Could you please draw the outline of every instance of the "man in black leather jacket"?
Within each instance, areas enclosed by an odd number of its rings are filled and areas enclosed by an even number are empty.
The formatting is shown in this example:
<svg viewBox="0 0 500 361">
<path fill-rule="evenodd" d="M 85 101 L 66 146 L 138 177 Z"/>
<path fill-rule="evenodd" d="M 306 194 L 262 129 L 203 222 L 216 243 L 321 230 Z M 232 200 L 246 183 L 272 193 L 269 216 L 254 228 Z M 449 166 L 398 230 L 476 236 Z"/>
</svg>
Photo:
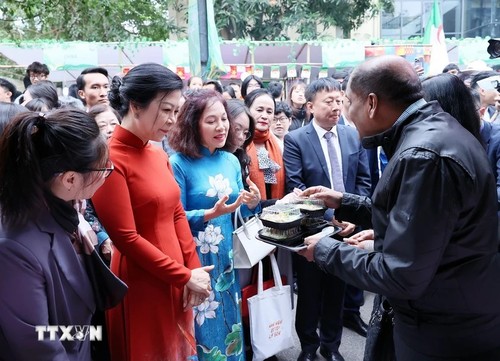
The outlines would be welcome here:
<svg viewBox="0 0 500 361">
<path fill-rule="evenodd" d="M 329 238 L 306 238 L 305 243 L 310 245 L 301 254 L 310 260 L 314 260 L 320 268 L 360 288 L 387 296 L 395 311 L 394 341 L 397 359 L 403 361 L 450 360 L 500 360 L 500 260 L 498 255 L 496 181 L 482 145 L 449 114 L 444 113 L 437 102 L 425 102 L 418 77 L 410 64 L 396 55 L 371 59 L 362 64 L 352 73 L 346 93 L 349 118 L 355 122 L 364 146 L 369 149 L 381 145 L 390 160 L 371 199 L 335 192 L 322 187 L 309 188 L 304 194 L 325 200 L 328 207 L 337 208 L 336 217 L 355 222 L 357 217 L 371 212 L 374 232 L 374 252 L 366 251 Z"/>
</svg>

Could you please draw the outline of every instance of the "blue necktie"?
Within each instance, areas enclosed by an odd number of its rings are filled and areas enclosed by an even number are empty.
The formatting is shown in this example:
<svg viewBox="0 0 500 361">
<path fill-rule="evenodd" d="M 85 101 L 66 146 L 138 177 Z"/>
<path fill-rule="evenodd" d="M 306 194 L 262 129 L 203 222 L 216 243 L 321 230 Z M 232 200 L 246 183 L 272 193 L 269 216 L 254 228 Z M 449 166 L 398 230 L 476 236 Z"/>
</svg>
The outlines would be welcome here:
<svg viewBox="0 0 500 361">
<path fill-rule="evenodd" d="M 324 136 L 327 141 L 327 147 L 330 160 L 331 168 L 331 178 L 334 190 L 341 192 L 345 192 L 345 188 L 344 186 L 342 174 L 338 157 L 335 149 L 333 137 L 334 134 L 331 132 L 327 132 Z"/>
<path fill-rule="evenodd" d="M 388 160 L 386 155 L 382 148 L 380 150 L 379 156 L 380 168 L 380 172 L 382 173 L 387 165 L 388 164 Z"/>
</svg>

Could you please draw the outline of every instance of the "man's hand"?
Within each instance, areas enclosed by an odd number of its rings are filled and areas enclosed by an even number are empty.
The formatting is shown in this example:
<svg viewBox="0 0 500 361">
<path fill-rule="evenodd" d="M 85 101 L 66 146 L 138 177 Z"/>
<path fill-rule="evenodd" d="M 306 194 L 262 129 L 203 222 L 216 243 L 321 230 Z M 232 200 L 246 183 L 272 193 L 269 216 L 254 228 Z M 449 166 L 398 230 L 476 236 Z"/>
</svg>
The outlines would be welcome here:
<svg viewBox="0 0 500 361">
<path fill-rule="evenodd" d="M 342 193 L 323 186 L 315 186 L 306 189 L 302 192 L 302 196 L 305 197 L 309 196 L 312 199 L 318 199 L 324 201 L 325 205 L 329 208 L 337 209 L 341 206 L 343 194 Z"/>
<path fill-rule="evenodd" d="M 351 237 L 347 238 L 344 239 L 344 242 L 359 248 L 362 249 L 369 251 L 373 251 L 374 247 L 374 233 L 372 229 L 368 230 L 364 230 L 360 232 L 357 233 Z"/>
<path fill-rule="evenodd" d="M 107 261 L 111 261 L 112 256 L 113 252 L 113 245 L 110 239 L 111 238 L 107 238 L 100 246 L 101 252 L 103 256 Z"/>
<path fill-rule="evenodd" d="M 298 254 L 306 258 L 309 262 L 313 262 L 314 260 L 314 250 L 316 245 L 323 236 L 323 235 L 319 234 L 317 235 L 309 236 L 304 239 L 304 244 L 307 245 L 307 248 L 303 250 L 298 251 Z"/>
<path fill-rule="evenodd" d="M 335 219 L 335 216 L 332 220 L 332 224 L 343 229 L 337 234 L 343 237 L 347 236 L 353 233 L 355 229 L 356 225 L 352 223 L 345 221 L 339 221 Z"/>
</svg>

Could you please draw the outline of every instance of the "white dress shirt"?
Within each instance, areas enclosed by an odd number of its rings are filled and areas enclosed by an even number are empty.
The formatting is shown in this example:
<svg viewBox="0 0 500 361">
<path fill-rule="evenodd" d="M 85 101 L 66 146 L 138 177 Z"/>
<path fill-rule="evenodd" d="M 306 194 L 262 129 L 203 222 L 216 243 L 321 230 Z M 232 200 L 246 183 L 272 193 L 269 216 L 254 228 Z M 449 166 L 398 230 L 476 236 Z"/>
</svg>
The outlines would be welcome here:
<svg viewBox="0 0 500 361">
<path fill-rule="evenodd" d="M 328 170 L 328 172 L 331 176 L 332 172 L 330 158 L 329 156 L 327 142 L 326 138 L 324 136 L 328 131 L 322 128 L 316 123 L 315 119 L 313 119 L 312 123 L 315 130 L 319 137 L 322 150 L 325 157 Z M 339 165 L 341 172 L 343 172 L 342 165 L 342 156 L 340 148 L 339 140 L 336 125 L 330 131 L 335 135 L 332 137 L 334 146 L 337 153 L 337 156 L 339 160 Z M 330 175 L 331 188 L 333 189 L 333 183 Z"/>
</svg>

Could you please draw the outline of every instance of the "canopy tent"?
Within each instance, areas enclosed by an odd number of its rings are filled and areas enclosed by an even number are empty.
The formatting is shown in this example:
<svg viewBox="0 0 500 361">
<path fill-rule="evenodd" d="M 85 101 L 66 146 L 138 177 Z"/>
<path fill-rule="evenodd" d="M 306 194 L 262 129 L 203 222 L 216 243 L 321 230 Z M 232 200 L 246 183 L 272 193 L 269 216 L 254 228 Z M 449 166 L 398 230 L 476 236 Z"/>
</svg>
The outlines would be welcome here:
<svg viewBox="0 0 500 361">
<path fill-rule="evenodd" d="M 91 66 L 101 66 L 106 68 L 112 76 L 134 65 L 146 62 L 156 62 L 167 66 L 185 78 L 189 78 L 189 50 L 187 41 L 109 43 L 74 42 L 47 42 L 40 42 L 16 44 L 12 43 L 0 43 L 0 54 L 11 60 L 8 64 L 0 65 L 0 76 L 4 76 L 7 69 L 17 68 L 24 69 L 34 60 L 47 64 L 51 70 L 50 79 L 57 82 L 72 83 L 82 70 Z M 321 76 L 331 75 L 335 68 L 353 66 L 372 55 L 374 46 L 367 42 L 362 42 L 346 39 L 338 39 L 333 41 L 323 42 L 262 42 L 244 41 L 222 42 L 220 46 L 223 61 L 227 69 L 225 79 L 238 78 L 246 73 L 259 71 L 264 79 L 279 78 L 303 77 L 302 70 L 306 70 L 311 79 Z M 500 63 L 500 59 L 490 60 L 487 51 L 487 39 L 447 40 L 450 61 L 465 64 L 473 60 L 483 60 L 491 65 Z M 410 59 L 414 54 L 419 55 L 426 53 L 418 39 L 402 45 L 400 42 L 383 40 L 376 47 L 378 53 L 402 54 Z"/>
</svg>

